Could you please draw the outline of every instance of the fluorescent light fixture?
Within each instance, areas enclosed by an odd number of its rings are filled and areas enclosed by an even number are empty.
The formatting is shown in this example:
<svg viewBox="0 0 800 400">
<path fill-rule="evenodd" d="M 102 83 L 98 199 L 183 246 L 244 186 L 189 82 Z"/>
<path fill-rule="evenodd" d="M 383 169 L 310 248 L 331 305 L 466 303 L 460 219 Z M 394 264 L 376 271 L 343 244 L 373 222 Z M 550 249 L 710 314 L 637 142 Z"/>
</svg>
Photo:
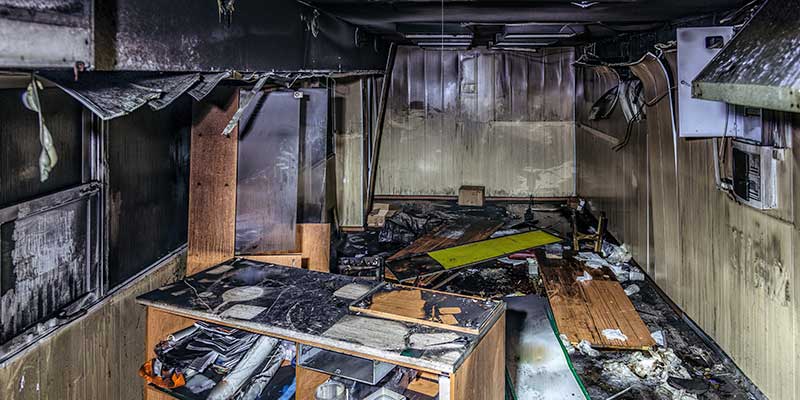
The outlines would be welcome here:
<svg viewBox="0 0 800 400">
<path fill-rule="evenodd" d="M 501 40 L 493 44 L 494 46 L 517 47 L 536 47 L 547 46 L 553 44 L 557 42 L 556 40 L 544 41 L 509 41 Z"/>
<path fill-rule="evenodd" d="M 576 32 L 562 32 L 560 33 L 509 33 L 502 35 L 502 40 L 527 39 L 552 38 L 570 38 L 578 35 Z"/>
<path fill-rule="evenodd" d="M 470 47 L 471 43 L 472 42 L 465 41 L 461 42 L 420 42 L 416 43 L 418 47 L 427 48 L 442 48 L 442 47 L 451 49 L 458 48 L 463 48 L 465 49 Z"/>
<path fill-rule="evenodd" d="M 404 34 L 405 38 L 410 39 L 472 39 L 473 35 L 471 34 L 453 34 L 429 33 L 416 33 L 414 34 Z"/>
</svg>

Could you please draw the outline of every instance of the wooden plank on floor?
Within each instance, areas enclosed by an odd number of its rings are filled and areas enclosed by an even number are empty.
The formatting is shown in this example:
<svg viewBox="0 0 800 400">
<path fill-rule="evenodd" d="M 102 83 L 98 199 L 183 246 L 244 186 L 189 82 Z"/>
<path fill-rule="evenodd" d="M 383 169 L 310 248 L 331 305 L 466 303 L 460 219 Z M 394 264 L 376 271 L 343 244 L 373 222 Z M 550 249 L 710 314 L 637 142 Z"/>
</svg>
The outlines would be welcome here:
<svg viewBox="0 0 800 400">
<path fill-rule="evenodd" d="M 443 249 L 486 239 L 500 227 L 504 224 L 500 221 L 484 218 L 468 216 L 463 216 L 452 222 L 443 224 L 440 228 L 419 237 L 408 246 L 388 258 L 387 261 L 402 259 L 427 253 L 436 250 Z"/>
<path fill-rule="evenodd" d="M 537 257 L 550 304 L 560 333 L 566 335 L 571 343 L 576 344 L 583 340 L 589 341 L 593 347 L 620 349 L 647 349 L 656 344 L 648 329 L 619 283 L 611 277 L 612 273 L 606 269 L 598 269 L 584 268 L 582 263 L 569 257 L 559 260 L 547 259 L 542 251 L 537 251 Z M 628 338 L 624 341 L 608 339 L 602 332 L 607 329 L 618 329 Z M 575 279 L 586 272 L 593 276 L 591 280 L 580 282 Z"/>
<path fill-rule="evenodd" d="M 221 133 L 236 111 L 239 103 L 238 89 L 219 88 L 201 102 L 194 103 L 192 111 L 192 124 L 190 153 L 188 250 L 187 259 L 187 275 L 191 275 L 233 257 L 234 251 L 236 209 L 236 188 L 238 141 L 238 127 L 233 130 L 228 138 Z"/>
</svg>

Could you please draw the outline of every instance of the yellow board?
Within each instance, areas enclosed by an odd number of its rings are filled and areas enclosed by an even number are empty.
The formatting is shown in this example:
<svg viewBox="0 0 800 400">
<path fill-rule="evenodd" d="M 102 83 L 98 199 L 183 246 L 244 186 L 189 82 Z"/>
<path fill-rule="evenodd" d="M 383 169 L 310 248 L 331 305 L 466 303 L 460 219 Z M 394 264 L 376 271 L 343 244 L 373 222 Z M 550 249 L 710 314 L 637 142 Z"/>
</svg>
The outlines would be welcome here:
<svg viewBox="0 0 800 400">
<path fill-rule="evenodd" d="M 563 239 L 542 231 L 533 231 L 468 244 L 431 252 L 427 254 L 435 260 L 446 269 L 449 269 L 472 264 L 524 250 L 536 247 L 559 242 Z"/>
</svg>

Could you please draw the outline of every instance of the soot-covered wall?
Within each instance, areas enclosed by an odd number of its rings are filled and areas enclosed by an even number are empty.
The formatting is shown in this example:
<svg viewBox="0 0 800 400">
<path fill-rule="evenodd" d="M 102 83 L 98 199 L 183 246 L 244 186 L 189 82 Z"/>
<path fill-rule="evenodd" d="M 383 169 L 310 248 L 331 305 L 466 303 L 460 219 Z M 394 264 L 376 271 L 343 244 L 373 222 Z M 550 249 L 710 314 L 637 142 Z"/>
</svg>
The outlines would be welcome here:
<svg viewBox="0 0 800 400">
<path fill-rule="evenodd" d="M 575 52 L 570 48 L 545 49 L 537 53 L 507 52 L 484 50 L 455 51 L 427 50 L 409 47 L 399 47 L 392 76 L 376 181 L 376 195 L 455 195 L 461 185 L 484 185 L 488 196 L 567 196 L 574 194 L 574 71 L 572 67 Z"/>
<path fill-rule="evenodd" d="M 793 115 L 792 145 L 778 171 L 781 189 L 778 210 L 762 212 L 737 203 L 715 186 L 713 142 L 709 139 L 689 140 L 674 137 L 670 97 L 654 101 L 676 84 L 667 77 L 675 75 L 675 52 L 667 52 L 662 61 L 649 57 L 631 67 L 631 71 L 644 82 L 645 98 L 656 103 L 647 109 L 647 120 L 636 127 L 629 145 L 619 152 L 612 151 L 610 142 L 584 129 L 577 131 L 578 194 L 588 199 L 594 211 L 604 211 L 610 215 L 609 228 L 616 237 L 632 245 L 634 255 L 649 273 L 676 304 L 722 347 L 770 399 L 791 399 L 800 397 L 800 334 L 800 308 L 798 304 L 800 274 L 796 273 L 800 259 L 800 234 L 796 221 L 800 181 L 798 152 L 800 119 L 797 113 Z M 621 113 L 616 112 L 603 123 L 587 121 L 588 109 L 596 98 L 617 82 L 608 68 L 581 68 L 577 75 L 577 102 L 579 123 L 590 125 L 620 140 L 627 125 Z"/>
<path fill-rule="evenodd" d="M 188 219 L 188 189 L 189 133 L 191 125 L 191 100 L 187 95 L 163 110 L 157 111 L 144 107 L 129 115 L 110 121 L 108 128 L 108 135 L 109 211 L 109 263 L 108 280 L 111 287 L 122 283 L 186 242 Z"/>
</svg>

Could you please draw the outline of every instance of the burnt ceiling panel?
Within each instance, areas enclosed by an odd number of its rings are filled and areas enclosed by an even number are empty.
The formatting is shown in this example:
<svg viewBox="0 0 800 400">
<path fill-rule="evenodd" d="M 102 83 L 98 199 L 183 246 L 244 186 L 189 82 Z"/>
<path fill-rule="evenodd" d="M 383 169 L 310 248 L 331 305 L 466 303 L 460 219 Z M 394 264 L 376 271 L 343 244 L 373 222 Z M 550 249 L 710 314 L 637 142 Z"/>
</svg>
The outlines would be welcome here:
<svg viewBox="0 0 800 400">
<path fill-rule="evenodd" d="M 504 33 L 510 25 L 519 31 L 526 31 L 530 24 L 553 24 L 562 29 L 566 26 L 590 34 L 583 37 L 561 37 L 559 45 L 585 41 L 593 36 L 608 36 L 623 32 L 650 30 L 662 23 L 687 17 L 727 11 L 741 7 L 747 1 L 737 0 L 709 0 L 705 1 L 687 0 L 616 0 L 612 1 L 554 0 L 523 1 L 479 0 L 474 1 L 432 0 L 401 1 L 387 0 L 313 0 L 313 4 L 347 21 L 396 39 L 404 39 L 402 28 L 447 24 L 466 27 L 475 35 L 475 44 L 484 45 L 497 41 L 496 35 Z"/>
</svg>

